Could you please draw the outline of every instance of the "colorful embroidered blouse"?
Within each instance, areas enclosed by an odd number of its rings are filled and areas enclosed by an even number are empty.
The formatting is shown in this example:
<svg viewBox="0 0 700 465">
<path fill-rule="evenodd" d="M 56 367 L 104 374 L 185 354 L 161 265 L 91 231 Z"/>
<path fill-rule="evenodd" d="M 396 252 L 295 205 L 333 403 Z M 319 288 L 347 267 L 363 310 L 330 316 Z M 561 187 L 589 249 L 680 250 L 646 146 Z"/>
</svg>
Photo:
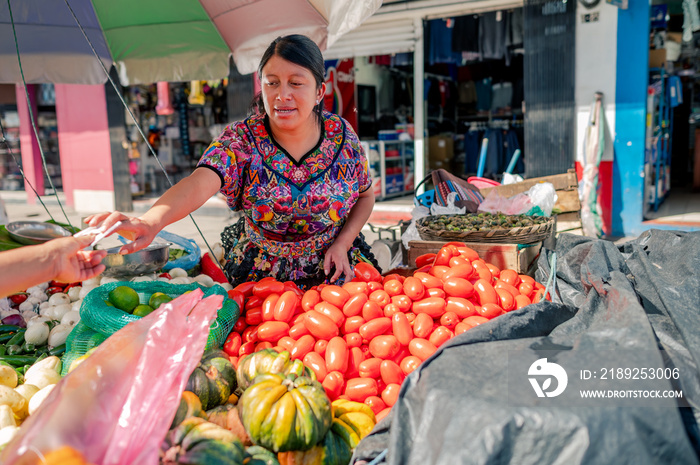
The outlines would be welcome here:
<svg viewBox="0 0 700 465">
<path fill-rule="evenodd" d="M 229 125 L 204 153 L 198 165 L 212 169 L 219 174 L 222 181 L 221 193 L 226 196 L 228 204 L 232 210 L 243 210 L 246 220 L 246 231 L 253 243 L 270 254 L 281 256 L 298 257 L 325 251 L 337 237 L 360 193 L 371 187 L 367 161 L 356 134 L 344 119 L 324 111 L 323 118 L 323 133 L 316 147 L 296 162 L 276 142 L 272 136 L 265 117 L 257 116 Z"/>
</svg>

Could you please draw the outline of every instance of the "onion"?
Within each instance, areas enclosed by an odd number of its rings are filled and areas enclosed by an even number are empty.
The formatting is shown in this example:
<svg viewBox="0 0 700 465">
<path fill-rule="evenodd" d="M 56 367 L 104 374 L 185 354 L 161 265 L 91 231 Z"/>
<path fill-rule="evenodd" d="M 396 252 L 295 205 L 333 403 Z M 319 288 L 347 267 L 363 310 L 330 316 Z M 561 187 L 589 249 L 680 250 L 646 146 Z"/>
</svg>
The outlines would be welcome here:
<svg viewBox="0 0 700 465">
<path fill-rule="evenodd" d="M 61 345 L 65 343 L 68 336 L 73 328 L 69 325 L 59 324 L 53 328 L 50 332 L 48 340 L 48 345 L 51 347 L 56 347 Z"/>
<path fill-rule="evenodd" d="M 48 300 L 49 304 L 54 306 L 64 304 L 70 304 L 71 301 L 69 296 L 64 293 L 60 292 L 52 295 Z"/>
<path fill-rule="evenodd" d="M 100 281 L 100 285 L 102 285 L 113 282 L 118 282 L 119 280 L 115 278 L 111 277 L 102 277 Z"/>
<path fill-rule="evenodd" d="M 27 328 L 29 328 L 34 325 L 40 323 L 44 323 L 50 320 L 48 318 L 44 316 L 38 316 L 38 315 L 33 318 L 27 321 Z"/>
<path fill-rule="evenodd" d="M 37 307 L 38 309 L 38 305 L 28 300 L 26 300 L 20 304 L 18 308 L 19 312 L 30 311 L 34 311 Z"/>
<path fill-rule="evenodd" d="M 49 336 L 50 330 L 49 326 L 45 322 L 40 324 L 35 324 L 27 328 L 24 336 L 25 340 L 28 344 L 33 344 L 36 346 L 40 346 L 46 344 Z"/>
<path fill-rule="evenodd" d="M 63 304 L 61 305 L 55 306 L 53 310 L 53 319 L 57 320 L 61 320 L 65 314 L 71 311 L 71 304 Z"/>
<path fill-rule="evenodd" d="M 5 317 L 1 321 L 3 325 L 14 325 L 22 327 L 26 327 L 26 323 L 25 321 L 20 314 L 14 314 Z"/>
<path fill-rule="evenodd" d="M 77 311 L 70 311 L 66 313 L 65 313 L 61 320 L 60 324 L 62 325 L 66 325 L 73 326 L 79 322 L 81 318 L 80 317 L 80 313 Z"/>
<path fill-rule="evenodd" d="M 24 311 L 26 312 L 22 312 L 21 316 L 27 323 L 32 319 L 38 317 L 38 314 L 33 311 Z"/>
<path fill-rule="evenodd" d="M 77 300 L 71 304 L 71 311 L 79 311 L 82 304 L 82 300 Z"/>
<path fill-rule="evenodd" d="M 209 276 L 205 274 L 200 274 L 194 278 L 194 281 L 201 284 L 206 287 L 210 287 L 214 285 L 214 280 Z"/>
<path fill-rule="evenodd" d="M 82 291 L 82 286 L 75 286 L 71 288 L 70 288 L 67 293 L 69 297 L 72 302 L 79 300 L 79 296 L 81 289 Z"/>
<path fill-rule="evenodd" d="M 188 277 L 187 271 L 181 268 L 175 267 L 177 268 L 173 268 L 168 272 L 172 278 L 184 277 Z"/>
<path fill-rule="evenodd" d="M 132 279 L 131 282 L 138 282 L 153 281 L 153 279 L 151 277 L 147 276 L 140 276 Z"/>
<path fill-rule="evenodd" d="M 84 284 L 81 289 L 79 293 L 79 299 L 81 300 L 85 298 L 89 292 L 97 287 L 98 286 L 90 285 L 86 285 Z"/>
<path fill-rule="evenodd" d="M 100 285 L 100 280 L 102 279 L 99 275 L 95 277 L 91 278 L 82 282 L 82 286 L 85 287 L 95 287 Z"/>
</svg>

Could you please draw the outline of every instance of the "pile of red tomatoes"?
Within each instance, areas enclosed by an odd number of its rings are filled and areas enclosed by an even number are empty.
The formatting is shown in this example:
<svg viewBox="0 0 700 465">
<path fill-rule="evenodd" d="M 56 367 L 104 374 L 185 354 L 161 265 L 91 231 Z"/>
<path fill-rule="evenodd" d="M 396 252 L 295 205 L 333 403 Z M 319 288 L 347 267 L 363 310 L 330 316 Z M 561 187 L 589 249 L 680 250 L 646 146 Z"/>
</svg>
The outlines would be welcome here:
<svg viewBox="0 0 700 465">
<path fill-rule="evenodd" d="M 241 315 L 224 347 L 235 366 L 240 357 L 264 348 L 289 351 L 293 359 L 299 359 L 314 372 L 332 400 L 341 397 L 368 404 L 380 420 L 395 403 L 404 378 L 435 352 L 438 347 L 453 337 L 512 310 L 519 309 L 543 298 L 545 288 L 530 277 L 509 269 L 501 270 L 479 258 L 478 253 L 461 243 L 453 242 L 444 245 L 437 254 L 425 254 L 416 260 L 417 269 L 408 277 L 392 274 L 383 276 L 370 264 L 360 263 L 355 268 L 355 278 L 342 286 L 324 284 L 303 293 L 293 282 L 279 282 L 271 278 L 239 285 L 228 293 L 241 307 Z"/>
</svg>

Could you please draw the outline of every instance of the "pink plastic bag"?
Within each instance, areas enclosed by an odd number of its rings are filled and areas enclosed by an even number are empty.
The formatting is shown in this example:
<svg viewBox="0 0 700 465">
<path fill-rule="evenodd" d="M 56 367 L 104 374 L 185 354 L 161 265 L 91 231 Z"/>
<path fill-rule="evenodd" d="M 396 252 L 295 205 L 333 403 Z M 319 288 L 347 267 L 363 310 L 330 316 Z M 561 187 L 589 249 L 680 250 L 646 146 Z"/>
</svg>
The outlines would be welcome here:
<svg viewBox="0 0 700 465">
<path fill-rule="evenodd" d="M 132 322 L 102 343 L 95 352 L 56 385 L 38 411 L 28 418 L 14 439 L 2 452 L 0 463 L 24 465 L 42 464 L 41 454 L 68 445 L 81 452 L 87 461 L 99 465 L 158 464 L 159 447 L 172 422 L 188 377 L 197 365 L 203 353 L 210 326 L 222 304 L 223 296 L 214 295 L 202 300 L 203 291 L 197 289 L 173 300 L 142 319 Z"/>
</svg>

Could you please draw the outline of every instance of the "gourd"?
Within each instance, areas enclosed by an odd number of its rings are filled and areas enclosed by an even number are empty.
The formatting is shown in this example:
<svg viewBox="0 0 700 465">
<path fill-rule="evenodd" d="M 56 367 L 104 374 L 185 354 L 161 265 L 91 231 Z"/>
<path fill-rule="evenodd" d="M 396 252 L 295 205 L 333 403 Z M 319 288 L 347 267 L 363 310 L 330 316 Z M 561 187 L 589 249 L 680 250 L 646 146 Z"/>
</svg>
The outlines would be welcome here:
<svg viewBox="0 0 700 465">
<path fill-rule="evenodd" d="M 298 377 L 294 375 L 264 374 L 255 378 L 255 383 L 244 392 L 238 403 L 238 407 L 242 422 L 253 443 L 269 449 L 275 452 L 297 450 L 308 450 L 320 442 L 330 428 L 332 420 L 330 401 L 321 384 L 307 377 Z"/>
<path fill-rule="evenodd" d="M 250 446 L 245 450 L 245 454 L 244 465 L 280 465 L 276 455 L 272 452 L 260 446 Z"/>
<path fill-rule="evenodd" d="M 187 418 L 192 417 L 199 417 L 207 419 L 207 415 L 204 413 L 200 399 L 192 392 L 188 391 L 184 391 L 181 396 L 181 400 L 170 428 L 171 429 L 175 428 Z"/>
<path fill-rule="evenodd" d="M 228 403 L 217 407 L 206 412 L 207 417 L 209 421 L 218 425 L 234 433 L 241 441 L 244 445 L 248 446 L 253 445 L 241 421 L 238 410 L 235 405 Z"/>
<path fill-rule="evenodd" d="M 348 444 L 338 435 L 333 430 L 329 430 L 322 442 L 311 449 L 307 451 L 298 451 L 282 452 L 278 454 L 279 465 L 348 465 L 352 456 L 352 451 Z"/>
<path fill-rule="evenodd" d="M 239 362 L 237 372 L 238 393 L 241 393 L 251 385 L 256 376 L 263 374 L 269 374 L 280 373 L 285 375 L 292 374 L 309 377 L 315 380 L 315 373 L 311 370 L 304 366 L 302 360 L 296 360 L 292 361 L 290 353 L 287 351 L 278 352 L 273 349 L 263 349 L 243 357 Z"/>
<path fill-rule="evenodd" d="M 332 402 L 333 419 L 331 429 L 345 441 L 351 449 L 354 449 L 360 441 L 370 433 L 376 424 L 376 418 L 372 410 L 366 404 L 342 399 L 338 399 Z"/>
<path fill-rule="evenodd" d="M 187 383 L 185 390 L 193 392 L 200 400 L 204 409 L 207 410 L 225 403 L 236 388 L 236 372 L 233 367 L 225 352 L 218 350 L 210 350 L 205 353 L 200 363 L 190 376 Z"/>
<path fill-rule="evenodd" d="M 177 427 L 168 433 L 162 447 L 163 454 L 161 464 L 186 464 L 221 465 L 242 464 L 244 457 L 244 448 L 240 441 L 233 433 L 199 417 L 190 417 L 181 422 Z"/>
</svg>

